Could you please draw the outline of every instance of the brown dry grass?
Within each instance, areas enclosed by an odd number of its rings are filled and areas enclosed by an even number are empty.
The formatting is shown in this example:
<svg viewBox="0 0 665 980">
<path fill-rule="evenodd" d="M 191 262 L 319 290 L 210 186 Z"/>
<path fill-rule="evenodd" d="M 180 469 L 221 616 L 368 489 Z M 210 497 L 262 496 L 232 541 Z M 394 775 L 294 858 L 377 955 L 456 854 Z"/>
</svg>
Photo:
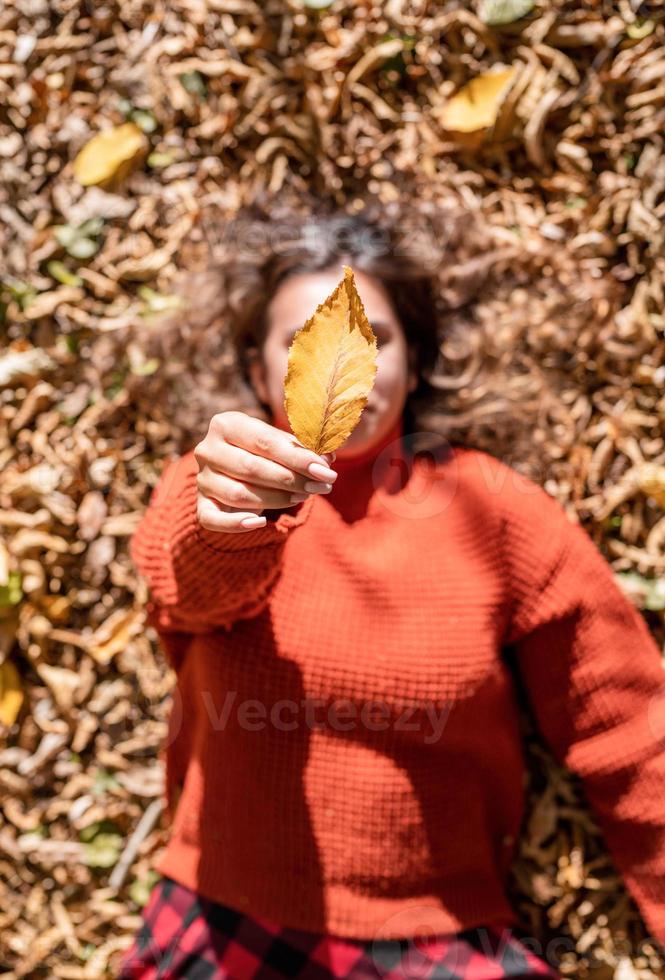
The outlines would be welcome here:
<svg viewBox="0 0 665 980">
<path fill-rule="evenodd" d="M 450 221 L 450 261 L 441 272 L 441 289 L 456 330 L 442 348 L 455 378 L 473 377 L 477 344 L 494 343 L 498 364 L 519 358 L 536 367 L 557 399 L 518 451 L 496 441 L 487 426 L 471 426 L 468 438 L 529 472 L 581 519 L 645 614 L 660 644 L 665 640 L 664 554 L 665 210 L 665 31 L 661 4 L 557 0 L 504 27 L 487 25 L 480 4 L 337 1 L 320 12 L 296 2 L 237 0 L 107 0 L 8 0 L 0 13 L 0 331 L 0 663 L 16 665 L 25 700 L 0 752 L 0 965 L 6 977 L 108 977 L 137 926 L 152 864 L 167 835 L 160 822 L 161 767 L 155 759 L 166 729 L 171 681 L 154 636 L 143 628 L 144 592 L 128 559 L 127 544 L 165 457 L 187 445 L 197 424 L 154 401 L 170 365 L 146 359 L 141 334 L 175 290 L 177 269 L 199 267 L 217 227 L 262 192 L 283 204 L 309 190 L 352 209 L 363 195 Z M 533 935 L 570 937 L 563 975 L 596 979 L 665 976 L 665 966 L 648 943 L 639 951 L 645 929 L 618 879 L 576 782 L 558 768 L 531 736 L 533 792 L 513 891 Z M 445 102 L 463 83 L 498 64 L 519 66 L 519 76 L 491 130 L 461 138 L 442 129 Z M 95 131 L 129 119 L 145 130 L 150 151 L 109 186 L 84 188 L 75 179 L 72 160 Z M 53 229 L 94 219 L 84 259 L 62 246 Z M 214 366 L 229 366 L 222 342 Z"/>
</svg>

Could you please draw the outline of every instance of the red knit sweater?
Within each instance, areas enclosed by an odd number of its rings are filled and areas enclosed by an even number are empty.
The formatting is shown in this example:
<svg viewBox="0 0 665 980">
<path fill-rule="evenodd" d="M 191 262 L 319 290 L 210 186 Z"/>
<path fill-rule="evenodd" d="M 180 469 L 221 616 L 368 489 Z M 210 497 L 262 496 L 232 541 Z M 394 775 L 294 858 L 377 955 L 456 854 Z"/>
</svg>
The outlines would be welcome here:
<svg viewBox="0 0 665 980">
<path fill-rule="evenodd" d="M 434 462 L 410 456 L 398 424 L 380 446 L 356 460 L 337 459 L 334 490 L 286 510 L 271 512 L 267 527 L 235 536 L 209 531 L 196 522 L 196 462 L 191 451 L 167 465 L 131 543 L 131 556 L 150 587 L 149 616 L 178 675 L 166 753 L 166 798 L 173 833 L 156 869 L 222 904 L 296 928 L 360 938 L 409 936 L 423 924 L 444 933 L 514 917 L 503 890 L 523 815 L 524 767 L 511 662 L 520 673 L 540 727 L 558 759 L 580 775 L 613 857 L 654 936 L 665 943 L 665 688 L 659 652 L 643 618 L 621 592 L 610 567 L 587 534 L 546 491 L 487 453 L 457 445 Z"/>
</svg>

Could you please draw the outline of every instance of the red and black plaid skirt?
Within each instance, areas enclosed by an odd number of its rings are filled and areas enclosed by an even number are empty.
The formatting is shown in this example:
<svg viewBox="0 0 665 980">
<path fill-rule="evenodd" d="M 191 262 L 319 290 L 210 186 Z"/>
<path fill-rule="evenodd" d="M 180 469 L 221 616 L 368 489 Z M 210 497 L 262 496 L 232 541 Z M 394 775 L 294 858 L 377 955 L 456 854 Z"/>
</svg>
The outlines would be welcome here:
<svg viewBox="0 0 665 980">
<path fill-rule="evenodd" d="M 450 935 L 408 940 L 354 940 L 284 928 L 262 918 L 253 918 L 203 897 L 165 876 L 160 876 L 142 913 L 143 923 L 120 966 L 119 980 L 223 980 L 278 980 L 282 978 L 301 978 L 305 980 L 330 980 L 349 977 L 364 980 L 496 980 L 503 978 L 557 978 L 561 975 L 522 943 L 515 926 L 478 927 Z"/>
</svg>

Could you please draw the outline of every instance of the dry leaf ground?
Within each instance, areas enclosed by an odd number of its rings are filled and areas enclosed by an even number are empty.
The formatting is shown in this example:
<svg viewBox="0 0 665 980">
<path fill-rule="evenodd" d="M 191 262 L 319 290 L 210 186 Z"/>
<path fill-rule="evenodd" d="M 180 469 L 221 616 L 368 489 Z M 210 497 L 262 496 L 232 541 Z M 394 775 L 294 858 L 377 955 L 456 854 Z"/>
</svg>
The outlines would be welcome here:
<svg viewBox="0 0 665 980">
<path fill-rule="evenodd" d="M 172 676 L 143 618 L 144 593 L 128 559 L 127 544 L 166 457 L 190 444 L 198 422 L 167 400 L 175 375 L 228 370 L 231 356 L 215 334 L 207 350 L 182 343 L 184 366 L 146 356 L 143 335 L 161 311 L 173 309 L 177 269 L 201 265 L 225 218 L 264 192 L 282 205 L 308 189 L 351 207 L 364 194 L 418 217 L 446 237 L 448 260 L 440 275 L 450 330 L 442 348 L 450 366 L 450 400 L 461 419 L 482 346 L 501 373 L 509 360 L 557 393 L 556 410 L 543 411 L 526 441 L 508 442 L 486 425 L 467 425 L 468 439 L 529 472 L 581 519 L 645 615 L 661 646 L 664 640 L 665 352 L 665 28 L 661 3 L 544 1 L 514 23 L 490 25 L 492 4 L 337 1 L 320 11 L 295 0 L 150 0 L 6 0 L 0 12 L 0 651 L 4 734 L 0 757 L 0 967 L 5 977 L 108 978 L 137 926 L 156 854 L 166 839 L 160 816 L 162 771 L 156 755 L 166 732 Z M 665 970 L 616 874 L 574 780 L 562 773 L 530 735 L 531 803 L 514 880 L 514 898 L 534 936 L 559 942 L 564 976 L 604 980 L 664 976 Z M 79 152 L 100 129 L 130 122 L 145 135 L 145 154 L 121 147 L 103 185 L 82 186 Z M 481 81 L 482 112 L 464 135 L 446 131 L 470 80 L 513 66 L 509 87 Z"/>
</svg>

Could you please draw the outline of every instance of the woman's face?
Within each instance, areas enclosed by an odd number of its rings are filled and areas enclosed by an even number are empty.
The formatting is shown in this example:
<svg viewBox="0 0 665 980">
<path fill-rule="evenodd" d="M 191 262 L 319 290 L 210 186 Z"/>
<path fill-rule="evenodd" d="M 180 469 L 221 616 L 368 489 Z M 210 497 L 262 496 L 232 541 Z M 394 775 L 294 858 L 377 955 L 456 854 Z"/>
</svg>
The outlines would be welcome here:
<svg viewBox="0 0 665 980">
<path fill-rule="evenodd" d="M 377 370 L 374 384 L 357 426 L 337 453 L 337 457 L 350 457 L 363 453 L 379 442 L 392 428 L 402 413 L 408 393 L 417 387 L 417 377 L 402 326 L 382 283 L 376 278 L 354 270 L 355 283 L 368 319 L 377 338 Z M 263 348 L 263 358 L 256 358 L 250 365 L 252 382 L 259 398 L 272 409 L 272 424 L 286 431 L 290 428 L 284 409 L 284 381 L 288 364 L 288 350 L 294 335 L 310 317 L 319 304 L 330 295 L 343 277 L 342 264 L 326 270 L 296 274 L 281 283 L 267 309 L 267 333 Z"/>
</svg>

